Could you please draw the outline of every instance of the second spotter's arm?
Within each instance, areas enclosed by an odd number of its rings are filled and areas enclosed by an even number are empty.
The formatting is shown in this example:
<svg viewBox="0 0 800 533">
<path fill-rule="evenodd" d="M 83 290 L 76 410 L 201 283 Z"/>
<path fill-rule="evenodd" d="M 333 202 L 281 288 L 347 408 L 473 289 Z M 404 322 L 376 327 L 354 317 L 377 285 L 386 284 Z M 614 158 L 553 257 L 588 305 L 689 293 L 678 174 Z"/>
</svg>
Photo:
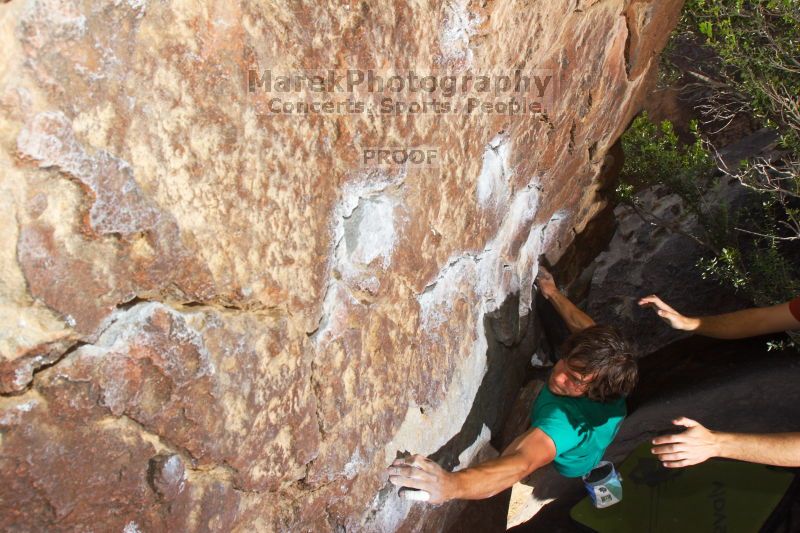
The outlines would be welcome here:
<svg viewBox="0 0 800 533">
<path fill-rule="evenodd" d="M 652 440 L 654 447 L 652 451 L 666 467 L 683 467 L 700 463 L 712 457 L 719 457 L 771 465 L 794 467 L 800 466 L 800 433 L 748 434 L 720 432 L 710 430 L 694 420 L 682 417 L 673 421 L 675 425 L 687 427 L 682 433 L 660 436 Z"/>
</svg>

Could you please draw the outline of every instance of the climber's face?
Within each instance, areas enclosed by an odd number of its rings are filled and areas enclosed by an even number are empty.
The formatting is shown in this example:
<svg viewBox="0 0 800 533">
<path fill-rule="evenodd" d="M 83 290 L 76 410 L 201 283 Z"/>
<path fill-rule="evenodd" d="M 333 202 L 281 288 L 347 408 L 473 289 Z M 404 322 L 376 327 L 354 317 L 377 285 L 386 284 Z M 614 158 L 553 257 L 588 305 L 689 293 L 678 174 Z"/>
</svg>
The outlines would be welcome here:
<svg viewBox="0 0 800 533">
<path fill-rule="evenodd" d="M 575 369 L 569 367 L 563 360 L 559 360 L 554 366 L 552 371 L 548 380 L 548 387 L 552 393 L 564 396 L 579 397 L 585 394 L 589 386 L 592 376 L 585 376 Z"/>
</svg>

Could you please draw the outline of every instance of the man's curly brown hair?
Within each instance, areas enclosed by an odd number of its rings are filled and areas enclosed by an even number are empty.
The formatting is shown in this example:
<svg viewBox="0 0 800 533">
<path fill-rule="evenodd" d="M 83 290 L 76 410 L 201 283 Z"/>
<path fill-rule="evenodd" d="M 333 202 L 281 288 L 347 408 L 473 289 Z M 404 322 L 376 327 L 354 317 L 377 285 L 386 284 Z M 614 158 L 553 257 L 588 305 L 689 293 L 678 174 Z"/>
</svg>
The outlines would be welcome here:
<svg viewBox="0 0 800 533">
<path fill-rule="evenodd" d="M 615 328 L 596 325 L 572 334 L 564 343 L 561 351 L 565 364 L 572 370 L 584 376 L 592 376 L 586 395 L 590 399 L 602 402 L 611 401 L 628 395 L 636 385 L 638 378 L 638 365 L 632 349 L 629 344 Z"/>
</svg>

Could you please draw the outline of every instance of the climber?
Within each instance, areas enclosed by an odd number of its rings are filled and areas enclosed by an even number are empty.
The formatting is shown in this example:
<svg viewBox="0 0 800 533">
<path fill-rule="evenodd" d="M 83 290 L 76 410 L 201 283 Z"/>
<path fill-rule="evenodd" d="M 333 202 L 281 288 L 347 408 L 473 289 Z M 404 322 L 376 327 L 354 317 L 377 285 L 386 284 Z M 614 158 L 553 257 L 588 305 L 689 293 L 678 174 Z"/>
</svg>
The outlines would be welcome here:
<svg viewBox="0 0 800 533">
<path fill-rule="evenodd" d="M 712 457 L 719 457 L 779 466 L 800 466 L 800 433 L 745 434 L 711 431 L 692 419 L 682 417 L 672 421 L 676 425 L 688 428 L 681 433 L 657 437 L 653 441 L 652 453 L 656 455 L 665 467 L 675 468 L 698 464 Z M 639 305 L 653 308 L 659 316 L 673 328 L 720 339 L 737 339 L 796 329 L 800 329 L 800 296 L 786 303 L 768 307 L 747 309 L 725 314 L 693 318 L 681 315 L 654 294 L 640 300 Z"/>
<path fill-rule="evenodd" d="M 557 471 L 566 477 L 580 477 L 591 471 L 601 460 L 626 414 L 625 397 L 634 387 L 638 376 L 637 364 L 627 343 L 614 329 L 598 325 L 560 293 L 549 273 L 541 268 L 537 284 L 542 295 L 551 302 L 571 332 L 562 349 L 563 357 L 557 362 L 532 407 L 530 429 L 515 439 L 498 458 L 455 472 L 448 472 L 428 458 L 416 455 L 396 460 L 388 469 L 389 479 L 394 485 L 408 488 L 401 491 L 403 497 L 438 503 L 453 499 L 480 499 L 490 497 L 510 487 L 536 470 L 552 462 Z"/>
</svg>

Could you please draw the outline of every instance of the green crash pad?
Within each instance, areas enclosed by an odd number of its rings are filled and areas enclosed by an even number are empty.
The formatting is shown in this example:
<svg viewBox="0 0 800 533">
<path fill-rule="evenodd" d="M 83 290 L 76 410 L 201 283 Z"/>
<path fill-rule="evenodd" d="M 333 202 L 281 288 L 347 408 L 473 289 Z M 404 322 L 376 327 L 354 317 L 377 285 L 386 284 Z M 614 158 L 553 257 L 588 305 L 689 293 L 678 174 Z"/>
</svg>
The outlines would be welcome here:
<svg viewBox="0 0 800 533">
<path fill-rule="evenodd" d="M 712 459 L 698 465 L 679 469 L 665 469 L 650 451 L 651 445 L 649 441 L 639 446 L 618 468 L 622 476 L 623 498 L 621 502 L 604 509 L 596 509 L 587 496 L 572 508 L 570 515 L 574 521 L 599 533 L 648 533 L 701 532 L 752 533 L 758 531 L 782 499 L 794 478 L 793 473 L 762 465 L 718 459 Z"/>
</svg>

